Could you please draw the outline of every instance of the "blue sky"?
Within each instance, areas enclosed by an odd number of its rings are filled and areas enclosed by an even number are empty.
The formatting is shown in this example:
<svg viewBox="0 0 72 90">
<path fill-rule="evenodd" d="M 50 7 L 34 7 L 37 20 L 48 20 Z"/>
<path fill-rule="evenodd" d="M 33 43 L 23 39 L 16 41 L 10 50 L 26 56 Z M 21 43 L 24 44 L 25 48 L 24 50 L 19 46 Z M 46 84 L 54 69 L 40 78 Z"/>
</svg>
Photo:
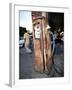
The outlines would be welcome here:
<svg viewBox="0 0 72 90">
<path fill-rule="evenodd" d="M 32 20 L 31 11 L 20 11 L 20 26 L 22 27 L 26 27 L 26 29 L 32 31 Z"/>
</svg>

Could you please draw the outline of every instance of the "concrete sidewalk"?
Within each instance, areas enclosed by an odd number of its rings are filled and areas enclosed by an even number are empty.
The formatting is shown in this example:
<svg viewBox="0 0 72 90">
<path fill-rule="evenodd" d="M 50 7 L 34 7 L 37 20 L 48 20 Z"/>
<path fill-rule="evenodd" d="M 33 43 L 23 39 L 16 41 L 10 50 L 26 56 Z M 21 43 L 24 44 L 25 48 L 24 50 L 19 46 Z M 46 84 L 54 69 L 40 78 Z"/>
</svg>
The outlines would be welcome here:
<svg viewBox="0 0 72 90">
<path fill-rule="evenodd" d="M 33 52 L 29 54 L 26 52 L 25 48 L 20 48 L 19 51 L 19 78 L 21 79 L 25 79 L 38 78 L 43 78 L 56 77 L 63 77 L 64 75 L 64 52 L 63 47 L 59 44 L 56 45 L 56 46 L 54 58 L 54 63 L 53 68 L 51 72 L 51 75 L 49 75 L 45 73 L 40 73 L 35 71 L 34 68 L 34 53 Z"/>
</svg>

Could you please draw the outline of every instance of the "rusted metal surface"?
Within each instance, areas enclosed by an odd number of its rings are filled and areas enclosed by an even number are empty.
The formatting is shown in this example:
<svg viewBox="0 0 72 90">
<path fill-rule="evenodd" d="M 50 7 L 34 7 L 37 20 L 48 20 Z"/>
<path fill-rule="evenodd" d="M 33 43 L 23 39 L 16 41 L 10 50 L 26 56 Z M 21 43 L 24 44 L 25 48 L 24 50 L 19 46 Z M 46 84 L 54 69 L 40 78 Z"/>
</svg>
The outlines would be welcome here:
<svg viewBox="0 0 72 90">
<path fill-rule="evenodd" d="M 44 17 L 39 17 L 33 20 L 33 36 L 34 48 L 35 62 L 35 70 L 41 72 L 45 71 L 49 73 L 51 70 L 52 65 L 51 52 L 50 38 L 50 36 L 48 30 L 46 30 L 46 21 Z M 41 31 L 40 38 L 39 39 L 35 38 L 35 31 L 34 26 L 38 23 L 39 23 L 41 28 L 40 27 Z"/>
</svg>

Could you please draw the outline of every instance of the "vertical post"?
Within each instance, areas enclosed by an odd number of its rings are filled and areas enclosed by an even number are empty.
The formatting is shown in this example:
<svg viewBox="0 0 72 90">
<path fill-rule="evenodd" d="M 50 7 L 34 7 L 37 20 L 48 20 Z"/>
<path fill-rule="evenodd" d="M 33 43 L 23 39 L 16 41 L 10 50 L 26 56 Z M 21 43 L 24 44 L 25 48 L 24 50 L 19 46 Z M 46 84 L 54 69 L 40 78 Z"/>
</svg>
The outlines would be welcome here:
<svg viewBox="0 0 72 90">
<path fill-rule="evenodd" d="M 42 55 L 42 51 L 41 51 L 41 36 L 42 36 L 42 30 L 41 30 L 41 18 L 36 19 L 33 21 L 33 41 L 34 41 L 35 70 L 38 71 L 42 73 L 43 72 L 43 57 L 42 57 L 43 55 Z M 35 31 L 35 26 L 37 25 L 38 22 L 40 26 L 40 31 L 41 31 L 40 33 L 40 37 L 37 38 L 35 34 L 37 34 L 37 33 L 39 34 L 39 31 L 38 32 L 37 31 Z M 36 33 L 37 32 L 37 33 Z"/>
<path fill-rule="evenodd" d="M 44 71 L 47 70 L 46 65 L 47 58 L 46 57 L 46 35 L 45 37 L 46 30 L 45 25 L 46 27 L 45 23 L 46 25 L 45 17 L 43 17 L 42 22 L 42 30 L 43 34 L 42 32 L 43 41 L 42 39 L 43 43 L 43 63 Z"/>
</svg>

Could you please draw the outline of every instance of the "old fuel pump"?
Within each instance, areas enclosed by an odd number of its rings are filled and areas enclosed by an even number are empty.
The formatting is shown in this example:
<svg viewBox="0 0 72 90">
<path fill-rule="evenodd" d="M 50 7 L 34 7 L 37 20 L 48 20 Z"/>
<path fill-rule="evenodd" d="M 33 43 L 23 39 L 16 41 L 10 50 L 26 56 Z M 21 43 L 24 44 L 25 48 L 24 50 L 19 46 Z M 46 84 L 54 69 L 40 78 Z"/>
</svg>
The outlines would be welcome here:
<svg viewBox="0 0 72 90">
<path fill-rule="evenodd" d="M 46 18 L 43 16 L 39 16 L 41 17 L 38 17 L 32 20 L 33 24 L 33 37 L 34 49 L 35 63 L 35 70 L 41 72 L 41 73 L 45 71 L 48 72 L 50 72 L 52 66 L 51 53 L 50 37 L 48 30 L 46 28 Z"/>
</svg>

